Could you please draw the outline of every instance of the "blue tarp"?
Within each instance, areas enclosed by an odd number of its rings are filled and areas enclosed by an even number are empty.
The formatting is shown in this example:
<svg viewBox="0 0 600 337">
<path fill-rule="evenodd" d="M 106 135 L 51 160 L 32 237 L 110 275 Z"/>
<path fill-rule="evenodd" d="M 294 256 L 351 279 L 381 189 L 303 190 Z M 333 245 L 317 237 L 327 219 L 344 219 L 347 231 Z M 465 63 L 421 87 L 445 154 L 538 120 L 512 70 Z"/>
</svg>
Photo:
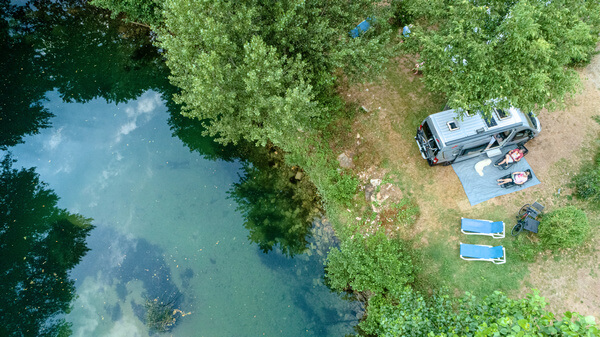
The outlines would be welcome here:
<svg viewBox="0 0 600 337">
<path fill-rule="evenodd" d="M 367 18 L 367 19 L 358 24 L 355 28 L 350 31 L 350 36 L 353 38 L 359 37 L 361 33 L 366 31 L 370 28 L 371 24 L 370 25 L 371 18 Z"/>
<path fill-rule="evenodd" d="M 462 184 L 471 205 L 475 205 L 493 198 L 534 186 L 540 183 L 525 158 L 516 163 L 506 170 L 499 169 L 492 164 L 501 157 L 490 158 L 492 163 L 482 169 L 483 177 L 475 170 L 475 164 L 488 158 L 485 154 L 476 158 L 465 161 L 452 164 L 453 168 Z M 517 171 L 523 172 L 529 168 L 533 174 L 524 185 L 518 185 L 508 188 L 502 188 L 497 185 L 497 179 Z"/>
</svg>

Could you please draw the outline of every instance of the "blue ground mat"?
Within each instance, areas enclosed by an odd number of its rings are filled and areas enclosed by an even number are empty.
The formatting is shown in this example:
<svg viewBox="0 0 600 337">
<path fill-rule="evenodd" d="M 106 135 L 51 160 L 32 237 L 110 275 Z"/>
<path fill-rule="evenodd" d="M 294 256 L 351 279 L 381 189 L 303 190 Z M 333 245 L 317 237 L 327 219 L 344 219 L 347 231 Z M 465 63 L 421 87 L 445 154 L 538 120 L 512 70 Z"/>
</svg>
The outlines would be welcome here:
<svg viewBox="0 0 600 337">
<path fill-rule="evenodd" d="M 465 161 L 452 164 L 453 168 L 462 184 L 469 201 L 472 206 L 496 197 L 534 186 L 540 183 L 525 158 L 516 163 L 506 170 L 499 169 L 492 164 L 501 157 L 490 158 L 492 163 L 482 169 L 483 177 L 475 169 L 475 164 L 488 158 L 485 154 L 476 158 Z M 524 185 L 507 188 L 502 188 L 497 185 L 497 179 L 517 171 L 524 171 L 528 169 L 531 169 L 532 175 Z"/>
</svg>

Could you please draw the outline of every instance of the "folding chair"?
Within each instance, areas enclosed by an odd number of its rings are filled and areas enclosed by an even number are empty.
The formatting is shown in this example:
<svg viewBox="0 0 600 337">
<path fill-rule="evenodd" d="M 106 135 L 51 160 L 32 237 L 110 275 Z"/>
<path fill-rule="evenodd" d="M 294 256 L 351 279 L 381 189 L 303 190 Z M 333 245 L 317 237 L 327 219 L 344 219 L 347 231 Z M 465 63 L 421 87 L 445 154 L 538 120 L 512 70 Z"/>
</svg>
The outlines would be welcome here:
<svg viewBox="0 0 600 337">
<path fill-rule="evenodd" d="M 487 261 L 492 262 L 495 264 L 502 264 L 506 262 L 505 250 L 503 246 L 494 246 L 466 244 L 460 243 L 460 256 L 463 260 L 472 261 Z"/>
<path fill-rule="evenodd" d="M 468 235 L 480 235 L 491 236 L 496 239 L 500 239 L 505 237 L 505 226 L 503 221 L 494 222 L 487 220 L 482 220 L 465 218 L 461 218 L 461 232 Z"/>
</svg>

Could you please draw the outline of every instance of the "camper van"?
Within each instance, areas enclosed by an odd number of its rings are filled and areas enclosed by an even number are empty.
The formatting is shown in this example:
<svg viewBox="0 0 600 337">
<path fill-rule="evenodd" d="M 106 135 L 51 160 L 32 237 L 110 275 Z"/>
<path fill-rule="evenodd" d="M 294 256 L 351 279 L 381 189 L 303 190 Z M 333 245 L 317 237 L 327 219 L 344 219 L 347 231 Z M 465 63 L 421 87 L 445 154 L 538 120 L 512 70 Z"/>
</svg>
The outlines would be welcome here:
<svg viewBox="0 0 600 337">
<path fill-rule="evenodd" d="M 423 158 L 428 161 L 429 165 L 446 165 L 476 157 L 485 153 L 489 158 L 501 155 L 507 147 L 522 145 L 539 134 L 541 127 L 539 120 L 531 113 L 526 114 L 515 108 L 511 108 L 506 110 L 494 109 L 491 118 L 485 118 L 479 113 L 466 114 L 461 119 L 454 110 L 447 110 L 428 116 L 419 127 L 415 139 Z"/>
</svg>

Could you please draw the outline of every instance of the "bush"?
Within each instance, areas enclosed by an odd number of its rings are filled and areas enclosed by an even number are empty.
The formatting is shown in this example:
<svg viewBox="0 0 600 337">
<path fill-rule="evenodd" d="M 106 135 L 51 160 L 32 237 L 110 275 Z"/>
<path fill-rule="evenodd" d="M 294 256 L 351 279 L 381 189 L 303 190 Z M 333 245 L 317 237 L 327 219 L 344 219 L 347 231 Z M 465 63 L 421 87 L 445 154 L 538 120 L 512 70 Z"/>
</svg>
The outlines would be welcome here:
<svg viewBox="0 0 600 337">
<path fill-rule="evenodd" d="M 590 233 L 590 228 L 588 219 L 585 213 L 581 210 L 573 206 L 567 206 L 554 211 L 545 216 L 540 226 L 539 232 L 542 248 L 547 249 L 573 248 L 583 243 Z"/>
<path fill-rule="evenodd" d="M 394 15 L 394 24 L 398 27 L 402 27 L 409 24 L 413 23 L 414 19 L 414 15 L 408 10 L 405 0 L 395 0 L 391 2 Z"/>
<path fill-rule="evenodd" d="M 359 324 L 359 328 L 368 335 L 381 336 L 429 337 L 459 336 L 598 336 L 599 331 L 592 316 L 585 317 L 576 313 L 566 312 L 562 320 L 557 319 L 553 313 L 543 310 L 546 304 L 544 298 L 540 297 L 537 291 L 522 299 L 512 300 L 499 291 L 482 298 L 476 298 L 468 293 L 460 298 L 452 297 L 441 293 L 426 297 L 408 287 L 395 298 L 374 297 L 369 300 L 369 311 L 367 317 Z"/>
<path fill-rule="evenodd" d="M 329 287 L 337 292 L 348 291 L 362 292 L 367 291 L 376 294 L 399 294 L 406 284 L 413 282 L 413 263 L 404 246 L 403 242 L 398 239 L 388 239 L 382 229 L 375 234 L 365 238 L 360 233 L 342 242 L 340 249 L 331 249 L 326 264 L 326 276 Z"/>
<path fill-rule="evenodd" d="M 339 203 L 348 205 L 349 203 L 354 197 L 359 184 L 359 180 L 355 176 L 350 173 L 345 173 L 340 175 L 335 171 L 335 175 L 333 175 L 332 184 L 328 193 L 330 198 Z"/>
<path fill-rule="evenodd" d="M 593 162 L 583 166 L 578 174 L 573 177 L 572 182 L 575 189 L 575 196 L 581 199 L 589 201 L 600 205 L 600 155 L 597 153 Z"/>
<path fill-rule="evenodd" d="M 586 166 L 581 169 L 580 173 L 576 175 L 573 179 L 573 183 L 575 188 L 575 196 L 581 199 L 593 202 L 598 203 L 600 202 L 600 168 L 597 164 Z"/>
</svg>

